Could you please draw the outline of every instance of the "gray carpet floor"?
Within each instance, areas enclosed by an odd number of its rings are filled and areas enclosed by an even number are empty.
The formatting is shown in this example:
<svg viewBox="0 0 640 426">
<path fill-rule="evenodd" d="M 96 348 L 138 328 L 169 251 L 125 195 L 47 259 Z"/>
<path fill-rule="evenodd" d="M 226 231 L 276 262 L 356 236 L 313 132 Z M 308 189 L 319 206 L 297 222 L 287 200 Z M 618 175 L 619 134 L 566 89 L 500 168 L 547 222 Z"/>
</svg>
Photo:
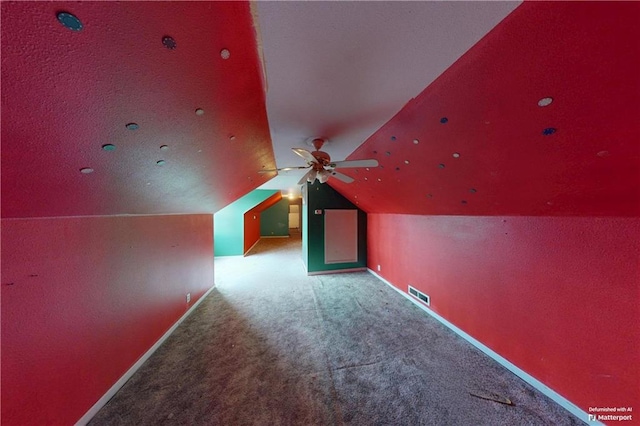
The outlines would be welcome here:
<svg viewBox="0 0 640 426">
<path fill-rule="evenodd" d="M 216 288 L 93 419 L 91 425 L 391 425 L 574 425 L 582 422 L 433 319 L 371 274 L 363 272 L 307 277 L 303 267 L 298 234 L 295 238 L 261 240 L 248 257 L 215 258 Z M 514 406 L 475 397 L 472 393 L 510 398 Z"/>
</svg>

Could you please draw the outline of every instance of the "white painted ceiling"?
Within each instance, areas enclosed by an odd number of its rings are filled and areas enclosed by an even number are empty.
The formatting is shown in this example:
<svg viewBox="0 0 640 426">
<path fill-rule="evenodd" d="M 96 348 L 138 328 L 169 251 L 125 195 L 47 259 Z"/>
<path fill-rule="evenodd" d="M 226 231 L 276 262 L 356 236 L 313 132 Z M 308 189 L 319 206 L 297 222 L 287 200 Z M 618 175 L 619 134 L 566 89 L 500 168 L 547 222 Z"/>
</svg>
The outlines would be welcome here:
<svg viewBox="0 0 640 426">
<path fill-rule="evenodd" d="M 410 100 L 419 94 L 444 71 L 521 3 L 515 2 L 472 1 L 468 2 L 257 2 L 257 22 L 262 44 L 267 80 L 267 112 L 277 167 L 303 166 L 305 162 L 290 150 L 294 147 L 305 147 L 312 150 L 307 141 L 317 136 L 329 140 L 323 149 L 336 161 L 343 160 L 390 119 Z M 296 183 L 305 171 L 282 172 L 260 187 L 264 189 L 279 189 L 299 192 Z"/>
</svg>

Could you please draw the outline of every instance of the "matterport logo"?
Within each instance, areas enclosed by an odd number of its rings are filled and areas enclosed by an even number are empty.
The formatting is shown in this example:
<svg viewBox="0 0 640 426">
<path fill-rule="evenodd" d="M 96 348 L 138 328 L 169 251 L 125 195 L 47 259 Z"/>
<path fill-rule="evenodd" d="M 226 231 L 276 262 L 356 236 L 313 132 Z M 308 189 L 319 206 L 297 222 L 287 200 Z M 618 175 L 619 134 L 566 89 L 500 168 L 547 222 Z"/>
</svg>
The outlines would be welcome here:
<svg viewBox="0 0 640 426">
<path fill-rule="evenodd" d="M 590 422 L 603 421 L 633 421 L 633 407 L 589 407 L 588 419 Z"/>
</svg>

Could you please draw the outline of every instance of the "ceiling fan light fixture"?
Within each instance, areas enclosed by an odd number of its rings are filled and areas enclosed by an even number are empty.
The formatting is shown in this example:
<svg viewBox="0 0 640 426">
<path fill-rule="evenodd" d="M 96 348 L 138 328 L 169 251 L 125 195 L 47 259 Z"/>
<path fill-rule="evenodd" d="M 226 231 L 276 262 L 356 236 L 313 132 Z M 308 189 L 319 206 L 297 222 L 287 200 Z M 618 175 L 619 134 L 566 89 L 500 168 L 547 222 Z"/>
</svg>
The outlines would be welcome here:
<svg viewBox="0 0 640 426">
<path fill-rule="evenodd" d="M 308 182 L 313 183 L 317 176 L 317 171 L 313 170 L 311 170 L 308 175 L 307 180 Z"/>
<path fill-rule="evenodd" d="M 323 170 L 317 174 L 317 177 L 320 183 L 324 183 L 328 180 L 332 173 L 326 170 Z"/>
</svg>

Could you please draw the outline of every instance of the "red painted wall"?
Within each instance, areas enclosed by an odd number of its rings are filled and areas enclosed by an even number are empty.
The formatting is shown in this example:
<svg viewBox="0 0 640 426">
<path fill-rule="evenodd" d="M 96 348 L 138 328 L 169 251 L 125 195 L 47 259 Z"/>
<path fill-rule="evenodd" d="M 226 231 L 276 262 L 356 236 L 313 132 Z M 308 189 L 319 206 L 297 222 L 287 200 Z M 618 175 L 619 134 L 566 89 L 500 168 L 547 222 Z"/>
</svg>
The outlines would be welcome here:
<svg viewBox="0 0 640 426">
<path fill-rule="evenodd" d="M 244 238 L 243 253 L 246 254 L 253 245 L 259 240 L 260 236 L 260 211 L 258 211 L 254 208 L 244 214 Z"/>
<path fill-rule="evenodd" d="M 246 254 L 260 238 L 260 213 L 265 210 L 274 205 L 282 199 L 282 193 L 278 192 L 273 195 L 251 209 L 244 214 L 244 248 L 243 253 Z"/>
<path fill-rule="evenodd" d="M 431 297 L 431 309 L 586 411 L 592 406 L 639 406 L 640 315 L 640 218 L 423 216 L 387 214 L 368 214 L 368 232 L 369 249 L 368 266 L 373 270 L 381 264 L 381 275 L 404 292 L 409 283 Z"/>
<path fill-rule="evenodd" d="M 175 215 L 168 216 L 106 217 L 2 220 L 2 419 L 2 425 L 73 424 L 189 309 L 185 296 L 190 291 L 192 305 L 213 285 L 213 215 Z"/>
</svg>

